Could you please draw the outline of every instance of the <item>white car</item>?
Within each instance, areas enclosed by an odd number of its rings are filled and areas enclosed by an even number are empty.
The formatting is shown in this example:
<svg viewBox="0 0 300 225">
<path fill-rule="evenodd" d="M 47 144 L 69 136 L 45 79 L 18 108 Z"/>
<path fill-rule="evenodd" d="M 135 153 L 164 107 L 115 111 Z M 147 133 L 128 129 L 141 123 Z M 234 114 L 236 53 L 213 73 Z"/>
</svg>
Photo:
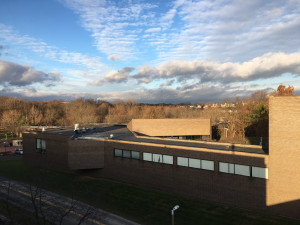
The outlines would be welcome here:
<svg viewBox="0 0 300 225">
<path fill-rule="evenodd" d="M 23 149 L 16 149 L 15 152 L 15 154 L 23 155 Z"/>
</svg>

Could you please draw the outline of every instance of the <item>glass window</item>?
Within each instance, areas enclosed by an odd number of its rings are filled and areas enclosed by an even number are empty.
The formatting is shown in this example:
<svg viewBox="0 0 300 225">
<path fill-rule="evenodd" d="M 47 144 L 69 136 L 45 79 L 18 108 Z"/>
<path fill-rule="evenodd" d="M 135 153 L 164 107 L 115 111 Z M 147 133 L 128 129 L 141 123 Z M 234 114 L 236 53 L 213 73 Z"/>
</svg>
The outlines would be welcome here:
<svg viewBox="0 0 300 225">
<path fill-rule="evenodd" d="M 36 149 L 41 149 L 41 139 L 36 139 Z"/>
<path fill-rule="evenodd" d="M 181 166 L 185 166 L 188 167 L 188 158 L 182 157 L 177 157 L 177 165 Z"/>
<path fill-rule="evenodd" d="M 219 172 L 228 173 L 229 173 L 229 167 L 228 163 L 220 162 L 219 163 Z"/>
<path fill-rule="evenodd" d="M 114 155 L 117 157 L 122 157 L 122 150 L 118 149 L 115 149 L 114 151 Z"/>
<path fill-rule="evenodd" d="M 173 164 L 173 156 L 165 155 L 163 155 L 163 163 L 168 164 Z"/>
<path fill-rule="evenodd" d="M 268 168 L 254 167 L 253 165 L 252 170 L 252 176 L 254 177 L 268 179 Z"/>
<path fill-rule="evenodd" d="M 46 141 L 45 140 L 41 140 L 41 146 L 42 150 L 46 150 Z"/>
<path fill-rule="evenodd" d="M 45 152 L 46 150 L 46 140 L 40 139 L 36 139 L 36 148 L 38 152 Z"/>
<path fill-rule="evenodd" d="M 250 176 L 250 166 L 241 165 L 235 164 L 235 174 L 240 175 L 246 176 Z"/>
<path fill-rule="evenodd" d="M 135 159 L 140 159 L 140 152 L 134 151 L 132 151 L 131 154 L 132 154 L 132 158 Z"/>
<path fill-rule="evenodd" d="M 222 162 L 219 162 L 219 172 L 228 173 L 234 174 L 234 164 Z"/>
<path fill-rule="evenodd" d="M 229 173 L 234 174 L 234 164 L 229 163 Z"/>
<path fill-rule="evenodd" d="M 126 158 L 131 158 L 131 151 L 127 150 L 123 150 L 123 157 Z"/>
<path fill-rule="evenodd" d="M 152 161 L 152 153 L 148 153 L 144 152 L 143 155 L 143 160 L 148 161 Z"/>
<path fill-rule="evenodd" d="M 201 160 L 202 169 L 207 170 L 215 171 L 214 170 L 214 161 L 206 160 Z"/>
<path fill-rule="evenodd" d="M 153 154 L 153 162 L 163 163 L 162 162 L 162 154 Z"/>
<path fill-rule="evenodd" d="M 197 159 L 189 158 L 189 167 L 193 168 L 197 168 L 200 169 L 201 167 L 201 162 L 200 164 L 201 160 L 199 159 Z"/>
</svg>

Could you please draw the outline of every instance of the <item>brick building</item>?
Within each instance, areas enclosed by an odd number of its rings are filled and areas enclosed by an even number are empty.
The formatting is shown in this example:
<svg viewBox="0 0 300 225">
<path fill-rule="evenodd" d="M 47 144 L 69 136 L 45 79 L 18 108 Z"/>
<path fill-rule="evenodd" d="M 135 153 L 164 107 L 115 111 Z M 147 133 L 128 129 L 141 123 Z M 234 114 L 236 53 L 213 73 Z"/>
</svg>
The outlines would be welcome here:
<svg viewBox="0 0 300 225">
<path fill-rule="evenodd" d="M 27 132 L 23 134 L 24 160 L 29 163 L 34 163 L 41 166 L 66 170 L 77 170 L 88 175 L 171 192 L 189 197 L 208 200 L 245 208 L 275 213 L 300 219 L 300 138 L 300 97 L 295 97 L 270 97 L 269 146 L 269 151 L 265 150 L 260 146 L 224 144 L 200 141 L 157 138 L 162 136 L 160 130 L 165 129 L 168 137 L 179 136 L 194 136 L 211 134 L 209 122 L 203 120 L 182 120 L 178 122 L 170 120 L 169 128 L 164 128 L 168 120 L 158 122 L 141 121 L 134 120 L 127 125 L 104 125 L 100 127 L 88 129 L 76 135 L 72 129 L 52 129 L 41 132 Z M 198 133 L 192 133 L 196 130 L 195 125 L 200 127 Z M 191 133 L 186 132 L 190 128 Z M 142 135 L 136 135 L 135 131 Z"/>
</svg>

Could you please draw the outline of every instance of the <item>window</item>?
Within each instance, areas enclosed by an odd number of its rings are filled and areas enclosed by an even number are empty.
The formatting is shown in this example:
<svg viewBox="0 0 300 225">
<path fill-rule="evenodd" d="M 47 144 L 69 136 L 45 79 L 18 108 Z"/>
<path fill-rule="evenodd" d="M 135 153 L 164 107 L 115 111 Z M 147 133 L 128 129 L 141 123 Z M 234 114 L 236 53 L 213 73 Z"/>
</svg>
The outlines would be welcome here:
<svg viewBox="0 0 300 225">
<path fill-rule="evenodd" d="M 206 160 L 201 160 L 202 167 L 201 168 L 205 170 L 209 170 L 214 171 L 214 161 Z"/>
<path fill-rule="evenodd" d="M 229 168 L 228 163 L 219 162 L 219 171 L 225 173 L 229 173 Z"/>
<path fill-rule="evenodd" d="M 134 151 L 132 151 L 131 154 L 132 154 L 132 158 L 135 159 L 140 159 L 140 152 Z"/>
<path fill-rule="evenodd" d="M 131 151 L 127 150 L 123 150 L 123 158 L 131 158 Z"/>
<path fill-rule="evenodd" d="M 261 178 L 268 179 L 268 168 L 254 167 L 253 165 L 252 170 L 252 177 Z"/>
<path fill-rule="evenodd" d="M 153 154 L 153 162 L 163 163 L 162 162 L 162 154 Z"/>
<path fill-rule="evenodd" d="M 145 153 L 144 151 L 143 156 L 143 160 L 146 161 L 152 161 L 152 153 Z"/>
<path fill-rule="evenodd" d="M 234 174 L 234 164 L 222 162 L 219 162 L 219 172 L 228 173 Z"/>
<path fill-rule="evenodd" d="M 229 163 L 229 173 L 234 174 L 235 172 L 234 168 L 234 164 Z"/>
<path fill-rule="evenodd" d="M 201 167 L 201 161 L 202 160 L 198 159 L 189 158 L 189 167 L 194 168 L 196 168 L 200 169 Z"/>
<path fill-rule="evenodd" d="M 36 149 L 41 149 L 41 139 L 36 139 Z"/>
<path fill-rule="evenodd" d="M 122 150 L 118 149 L 114 149 L 115 153 L 114 151 L 115 154 L 113 154 L 117 157 L 122 157 Z"/>
<path fill-rule="evenodd" d="M 186 167 L 202 169 L 207 170 L 214 170 L 214 161 L 206 160 L 202 160 L 193 158 L 177 157 L 177 165 L 182 166 L 186 166 Z"/>
<path fill-rule="evenodd" d="M 36 148 L 37 152 L 43 153 L 46 152 L 46 141 L 43 139 L 36 139 Z"/>
<path fill-rule="evenodd" d="M 235 164 L 235 174 L 240 175 L 246 176 L 250 176 L 250 166 L 241 165 Z"/>
<path fill-rule="evenodd" d="M 141 158 L 139 156 L 140 153 L 135 151 L 126 150 L 118 149 L 114 149 L 114 156 L 117 157 L 127 158 L 137 159 Z"/>
<path fill-rule="evenodd" d="M 186 166 L 187 168 L 189 163 L 187 162 L 189 161 L 188 158 L 181 157 L 177 157 L 177 165 L 182 166 Z"/>
<path fill-rule="evenodd" d="M 259 178 L 269 179 L 268 178 L 268 168 L 266 168 L 251 166 L 235 164 L 222 162 L 219 162 L 219 172 L 225 173 L 238 174 L 236 175 L 249 176 Z"/>
<path fill-rule="evenodd" d="M 167 155 L 158 154 L 148 153 L 144 152 L 143 155 L 143 160 L 146 161 L 150 161 L 158 163 L 171 164 L 173 164 L 173 156 Z"/>
<path fill-rule="evenodd" d="M 166 164 L 173 164 L 173 156 L 165 155 L 163 155 L 163 163 Z"/>
</svg>

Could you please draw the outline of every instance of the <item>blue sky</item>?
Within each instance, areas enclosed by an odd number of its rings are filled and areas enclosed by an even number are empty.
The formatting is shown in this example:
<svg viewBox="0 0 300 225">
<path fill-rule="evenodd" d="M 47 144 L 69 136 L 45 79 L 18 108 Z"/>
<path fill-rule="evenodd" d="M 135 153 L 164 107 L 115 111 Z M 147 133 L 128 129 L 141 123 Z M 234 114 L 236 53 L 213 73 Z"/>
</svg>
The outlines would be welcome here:
<svg viewBox="0 0 300 225">
<path fill-rule="evenodd" d="M 112 101 L 134 99 L 139 102 L 152 103 L 214 102 L 238 96 L 246 96 L 257 90 L 271 91 L 280 84 L 295 86 L 296 94 L 300 94 L 300 0 L 274 0 L 270 1 L 260 0 L 209 0 L 193 1 L 189 0 L 165 1 L 121 0 L 117 1 L 91 0 L 10 0 L 0 2 L 0 95 L 22 97 L 34 100 L 46 100 L 55 99 L 70 100 L 81 97 Z"/>
</svg>

